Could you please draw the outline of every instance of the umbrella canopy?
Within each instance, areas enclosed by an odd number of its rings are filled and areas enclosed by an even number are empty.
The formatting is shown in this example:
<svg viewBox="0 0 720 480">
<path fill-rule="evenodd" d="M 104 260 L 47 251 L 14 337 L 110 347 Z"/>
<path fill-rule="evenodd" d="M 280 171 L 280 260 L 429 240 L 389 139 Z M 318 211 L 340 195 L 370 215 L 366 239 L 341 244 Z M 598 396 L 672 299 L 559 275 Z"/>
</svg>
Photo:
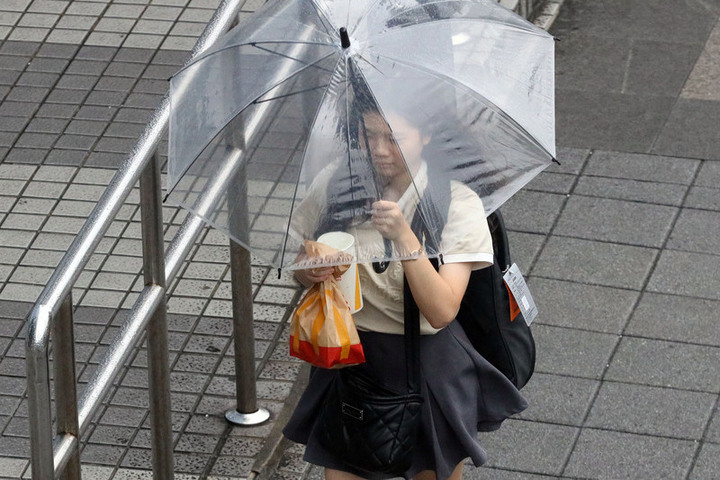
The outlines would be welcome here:
<svg viewBox="0 0 720 480">
<path fill-rule="evenodd" d="M 406 192 L 394 199 L 410 218 L 430 186 L 459 181 L 480 197 L 478 216 L 490 214 L 554 160 L 554 41 L 550 35 L 491 0 L 382 0 L 371 2 L 344 0 L 272 0 L 224 36 L 215 47 L 185 67 L 171 79 L 167 198 L 205 219 L 267 263 L 280 268 L 298 268 L 297 257 L 305 241 L 331 230 L 351 231 L 355 236 L 358 262 L 403 259 L 409 252 L 398 252 L 376 235 L 363 234 L 374 201 L 386 197 L 392 167 L 401 169 L 410 182 Z M 443 207 L 435 208 L 425 200 L 419 208 L 428 256 L 442 255 Z M 403 158 L 400 166 L 383 163 L 377 142 L 385 142 Z M 442 206 L 451 200 L 436 195 L 432 198 Z M 450 189 L 439 188 L 440 195 L 449 196 Z"/>
</svg>

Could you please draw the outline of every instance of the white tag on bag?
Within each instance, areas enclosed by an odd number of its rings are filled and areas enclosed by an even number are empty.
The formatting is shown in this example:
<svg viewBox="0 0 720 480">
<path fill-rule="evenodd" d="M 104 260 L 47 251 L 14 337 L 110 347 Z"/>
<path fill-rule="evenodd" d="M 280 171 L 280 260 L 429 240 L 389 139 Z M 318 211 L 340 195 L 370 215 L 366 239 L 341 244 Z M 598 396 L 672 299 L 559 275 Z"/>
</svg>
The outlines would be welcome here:
<svg viewBox="0 0 720 480">
<path fill-rule="evenodd" d="M 512 265 L 503 276 L 505 282 L 516 301 L 519 308 L 528 326 L 530 326 L 538 314 L 537 308 L 528 287 L 520 270 L 517 264 L 513 263 Z"/>
</svg>

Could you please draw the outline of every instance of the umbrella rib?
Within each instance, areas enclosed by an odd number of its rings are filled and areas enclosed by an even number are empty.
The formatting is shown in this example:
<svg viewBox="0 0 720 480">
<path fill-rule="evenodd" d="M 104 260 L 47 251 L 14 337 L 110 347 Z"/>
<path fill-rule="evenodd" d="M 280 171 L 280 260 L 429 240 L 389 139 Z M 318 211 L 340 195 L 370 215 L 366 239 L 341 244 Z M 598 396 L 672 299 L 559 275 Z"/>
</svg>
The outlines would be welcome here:
<svg viewBox="0 0 720 480">
<path fill-rule="evenodd" d="M 386 118 L 385 113 L 383 113 L 379 103 L 371 88 L 369 88 L 369 84 L 366 79 L 360 68 L 358 68 L 357 73 L 363 80 L 368 87 L 368 92 L 372 98 L 378 110 L 384 118 Z M 427 226 L 427 217 L 418 204 L 417 209 L 423 221 Z M 400 152 L 405 168 L 410 173 L 410 169 L 405 159 L 404 155 L 401 150 Z M 420 193 L 417 189 L 417 187 L 414 182 L 411 182 L 416 194 L 420 197 Z M 392 131 L 392 127 L 388 124 L 394 141 L 398 144 L 394 134 Z M 432 238 L 436 245 L 440 245 L 439 239 Z M 383 73 L 373 65 L 369 64 L 381 73 Z M 361 57 L 364 61 L 369 63 L 367 60 Z M 381 194 L 380 190 L 378 190 L 378 194 Z M 428 231 L 428 236 L 432 236 Z M 387 251 L 387 244 L 386 249 Z"/>
<path fill-rule="evenodd" d="M 316 45 L 320 46 L 335 47 L 331 44 L 322 42 L 298 41 L 291 41 L 285 40 L 271 41 L 267 41 L 255 42 L 247 42 L 229 45 L 207 53 L 189 64 L 182 67 L 176 73 L 170 77 L 171 79 L 176 77 L 180 74 L 192 67 L 196 66 L 204 60 L 221 52 L 246 46 L 251 46 L 256 48 L 260 48 L 259 45 L 271 44 L 308 45 Z M 262 50 L 279 55 L 278 53 L 263 47 Z M 284 55 L 283 56 L 300 62 L 300 60 Z"/>
<path fill-rule="evenodd" d="M 201 149 L 194 157 L 194 158 L 178 176 L 178 179 L 183 177 L 195 163 L 199 157 L 199 156 L 215 138 L 222 133 L 226 126 L 230 124 L 235 118 L 249 106 L 255 104 L 261 104 L 257 100 L 269 92 L 274 88 L 289 80 L 317 63 L 321 62 L 334 54 L 336 52 L 333 52 L 307 65 L 275 84 L 270 88 L 266 90 L 259 95 L 252 101 L 243 106 L 237 110 L 233 114 L 229 115 L 227 120 L 219 127 L 206 146 Z M 174 185 L 173 188 L 168 190 L 166 194 L 166 198 L 171 194 L 175 187 Z"/>
<path fill-rule="evenodd" d="M 326 58 L 333 53 L 329 54 L 322 58 L 311 63 L 304 62 L 298 59 L 285 54 L 280 53 L 267 48 L 261 47 L 257 44 L 252 45 L 260 50 L 280 57 L 295 61 L 307 66 L 311 66 L 321 61 Z M 309 45 L 312 43 L 303 43 L 303 45 Z M 321 44 L 313 43 L 316 45 L 325 45 Z M 323 69 L 326 71 L 328 69 Z"/>
<path fill-rule="evenodd" d="M 381 56 L 391 61 L 399 63 L 413 69 L 421 71 L 428 75 L 449 83 L 457 87 L 460 87 L 473 96 L 478 96 L 482 98 L 490 108 L 508 121 L 512 126 L 517 128 L 522 133 L 532 140 L 536 146 L 546 153 L 549 157 L 555 160 L 555 156 L 551 153 L 531 134 L 519 123 L 511 116 L 489 99 L 475 90 L 471 88 L 461 81 L 451 77 L 400 59 L 384 55 Z"/>
<path fill-rule="evenodd" d="M 287 221 L 285 240 L 283 243 L 282 250 L 280 254 L 280 265 L 282 266 L 284 262 L 284 259 L 287 248 L 287 243 L 289 238 L 290 226 L 290 220 Z M 299 188 L 299 182 L 296 182 L 292 199 L 291 212 L 294 210 L 295 202 L 297 198 L 297 192 Z M 318 108 L 313 119 L 308 131 L 312 131 L 317 121 L 320 109 Z M 309 142 L 306 142 L 303 148 L 302 159 L 306 157 Z M 328 94 L 328 89 L 326 88 L 323 97 L 319 103 L 319 106 L 323 104 Z M 329 58 L 328 54 L 325 58 Z M 338 63 L 343 60 L 341 58 Z M 279 268 L 279 273 L 282 271 Z"/>
<path fill-rule="evenodd" d="M 379 3 L 383 0 L 376 0 L 367 7 L 362 15 L 357 15 L 357 20 L 353 26 L 352 25 L 352 30 L 354 30 L 359 25 L 362 20 L 367 14 L 370 11 Z M 349 23 L 349 19 L 348 17 L 348 21 Z M 349 16 L 349 11 L 348 14 Z"/>
<path fill-rule="evenodd" d="M 272 101 L 292 97 L 292 96 L 326 88 L 326 85 L 322 85 L 318 86 L 312 87 L 273 97 L 261 100 L 256 100 L 250 103 L 248 106 L 253 105 L 258 105 Z"/>
<path fill-rule="evenodd" d="M 402 29 L 417 27 L 432 22 L 432 23 L 459 22 L 476 22 L 481 21 L 485 23 L 489 23 L 501 25 L 535 35 L 544 37 L 549 35 L 546 31 L 539 28 L 530 23 L 512 24 L 496 19 L 480 18 L 448 17 L 446 18 L 433 18 L 420 22 L 408 24 L 399 24 L 391 27 L 383 32 L 378 32 L 381 34 L 387 34 Z M 388 20 L 388 24 L 393 18 L 396 18 L 400 15 L 396 15 L 396 16 Z M 420 9 L 431 4 L 424 4 Z M 407 13 L 406 9 L 403 13 Z"/>
</svg>

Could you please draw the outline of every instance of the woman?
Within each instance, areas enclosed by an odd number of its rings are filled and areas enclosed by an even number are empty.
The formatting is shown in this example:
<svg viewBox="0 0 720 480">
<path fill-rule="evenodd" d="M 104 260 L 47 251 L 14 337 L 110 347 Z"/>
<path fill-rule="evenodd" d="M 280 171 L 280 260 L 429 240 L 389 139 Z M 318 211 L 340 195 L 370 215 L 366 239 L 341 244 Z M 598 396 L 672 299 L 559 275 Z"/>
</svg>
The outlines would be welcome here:
<svg viewBox="0 0 720 480">
<path fill-rule="evenodd" d="M 383 196 L 373 203 L 369 221 L 348 229 L 363 244 L 382 244 L 386 238 L 402 260 L 391 262 L 386 272 L 378 273 L 369 265 L 358 265 L 365 307 L 354 315 L 367 361 L 359 367 L 391 389 L 402 390 L 406 385 L 403 334 L 403 274 L 407 280 L 421 314 L 421 361 L 423 404 L 422 426 L 412 465 L 404 477 L 425 480 L 461 479 L 463 460 L 470 458 L 476 466 L 486 462 L 486 455 L 476 439 L 478 430 L 495 430 L 505 418 L 524 409 L 527 404 L 512 384 L 473 349 L 459 324 L 454 321 L 473 269 L 489 266 L 492 262 L 492 244 L 487 224 L 482 215 L 482 203 L 477 195 L 461 183 L 452 182 L 450 207 L 441 238 L 444 263 L 437 269 L 421 254 L 424 245 L 410 226 L 419 198 L 428 186 L 428 166 L 421 154 L 431 139 L 407 119 L 392 114 L 387 117 L 393 129 L 376 110 L 363 113 L 362 129 Z M 314 369 L 310 382 L 284 432 L 289 439 L 307 445 L 305 460 L 325 467 L 325 478 L 331 480 L 385 477 L 369 475 L 353 470 L 324 449 L 317 440 L 316 424 L 325 394 L 337 370 Z M 309 222 L 323 217 L 327 202 L 323 197 L 326 188 L 320 186 L 304 202 L 302 219 Z M 332 268 L 295 271 L 296 279 L 307 287 L 332 275 Z"/>
</svg>

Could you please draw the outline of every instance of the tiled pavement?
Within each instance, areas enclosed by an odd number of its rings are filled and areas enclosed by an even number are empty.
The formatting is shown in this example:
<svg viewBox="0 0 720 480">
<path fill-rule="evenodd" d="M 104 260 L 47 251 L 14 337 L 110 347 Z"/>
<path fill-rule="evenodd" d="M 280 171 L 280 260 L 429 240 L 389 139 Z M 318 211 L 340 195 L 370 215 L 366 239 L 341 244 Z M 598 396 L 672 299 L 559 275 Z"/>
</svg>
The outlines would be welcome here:
<svg viewBox="0 0 720 480">
<path fill-rule="evenodd" d="M 532 406 L 497 432 L 482 437 L 492 457 L 487 468 L 466 470 L 466 479 L 621 478 L 720 479 L 720 374 L 720 275 L 720 139 L 717 120 L 720 116 L 720 1 L 674 2 L 667 0 L 566 0 L 552 32 L 559 37 L 557 65 L 558 138 L 560 166 L 551 167 L 504 208 L 517 261 L 528 275 L 542 314 L 535 327 L 539 353 L 537 373 L 525 390 Z M 25 395 L 23 318 L 119 164 L 123 161 L 167 88 L 167 78 L 178 69 L 219 0 L 2 0 L 0 7 L 0 447 L 0 478 L 28 477 L 27 405 Z M 287 357 L 283 325 L 297 290 L 292 282 L 258 266 L 253 269 L 256 347 L 260 404 L 273 412 L 273 422 L 254 428 L 231 427 L 222 416 L 234 403 L 227 238 L 206 229 L 170 290 L 170 329 L 176 473 L 178 480 L 246 478 L 274 452 L 284 402 L 290 397 L 302 366 Z M 75 288 L 78 375 L 86 383 L 139 291 L 140 249 L 138 196 L 134 193 L 122 209 Z M 106 480 L 151 478 L 144 348 L 135 349 L 128 365 L 83 441 L 83 478 Z M 319 478 L 320 472 L 300 461 L 301 447 L 285 449 L 273 478 Z M 166 240 L 173 237 L 184 213 L 165 208 Z M 243 9 L 249 13 L 263 2 L 247 0 Z"/>
</svg>

